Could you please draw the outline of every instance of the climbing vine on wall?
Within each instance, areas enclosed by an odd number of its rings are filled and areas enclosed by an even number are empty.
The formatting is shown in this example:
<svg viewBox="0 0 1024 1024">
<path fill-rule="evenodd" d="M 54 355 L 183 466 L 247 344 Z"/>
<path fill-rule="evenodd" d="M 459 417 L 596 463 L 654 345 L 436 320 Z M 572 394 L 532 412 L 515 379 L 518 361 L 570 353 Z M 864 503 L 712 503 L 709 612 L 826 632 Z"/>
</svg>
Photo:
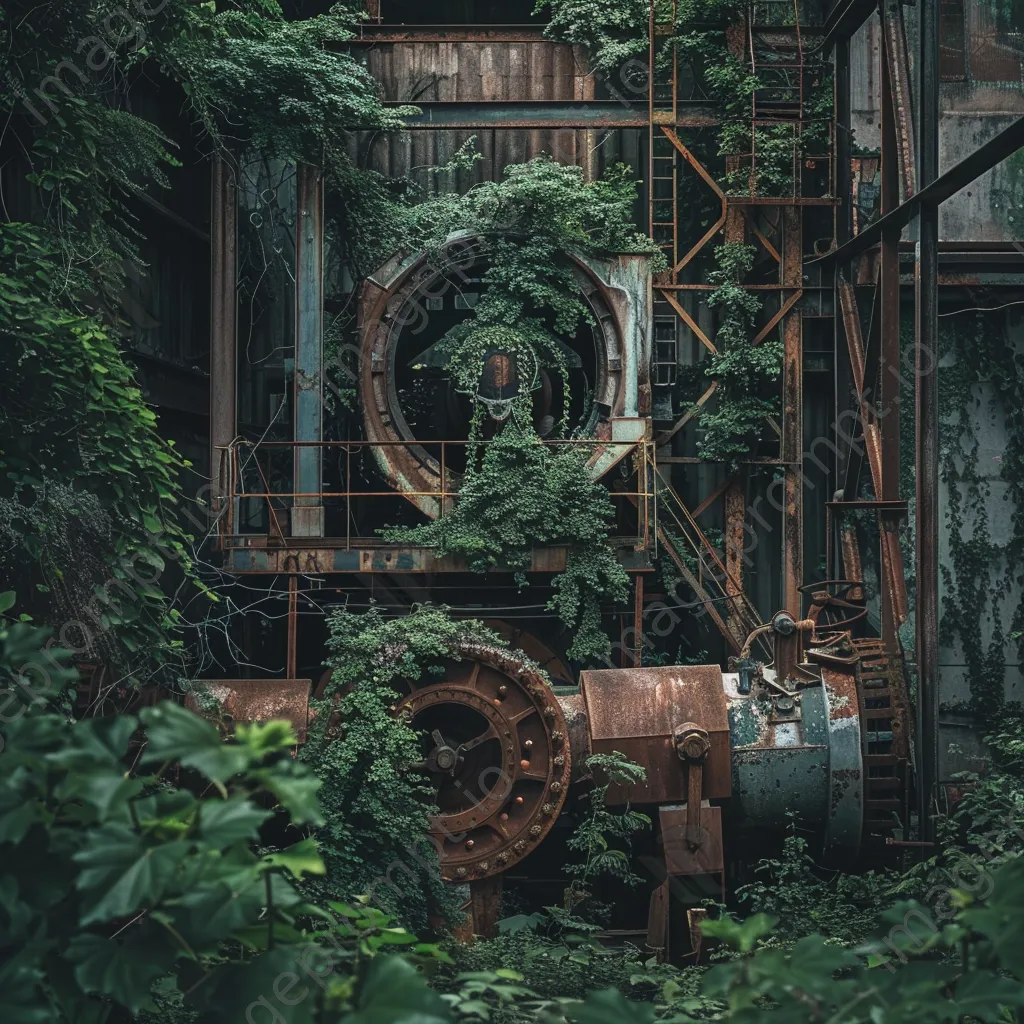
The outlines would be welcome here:
<svg viewBox="0 0 1024 1024">
<path fill-rule="evenodd" d="M 778 396 L 771 393 L 782 372 L 782 344 L 773 334 L 757 345 L 752 344 L 753 326 L 762 303 L 756 294 L 742 288 L 743 279 L 752 267 L 756 250 L 751 245 L 728 243 L 714 249 L 718 268 L 709 274 L 709 281 L 717 286 L 708 299 L 708 304 L 720 313 L 714 341 L 718 350 L 709 361 L 705 375 L 717 384 L 717 407 L 701 416 L 703 436 L 697 447 L 701 459 L 729 462 L 749 453 L 758 442 L 765 417 L 778 413 Z"/>
<path fill-rule="evenodd" d="M 940 560 L 942 592 L 940 640 L 944 646 L 958 648 L 963 657 L 965 678 L 970 686 L 970 709 L 990 724 L 998 720 L 1004 706 L 1006 645 L 1016 641 L 1019 654 L 1024 633 L 1024 513 L 1024 419 L 1018 398 L 1024 385 L 1024 362 L 1013 341 L 1013 332 L 1005 312 L 970 310 L 943 317 L 939 336 L 940 470 L 945 499 L 941 534 L 947 554 Z M 905 321 L 900 332 L 905 364 L 899 370 L 901 393 L 900 419 L 902 452 L 901 486 L 914 508 L 914 374 L 905 368 L 913 366 L 913 323 Z M 994 480 L 1005 486 L 1004 499 L 1010 507 L 1008 537 L 1000 541 L 992 520 Z M 981 426 L 986 420 L 999 425 L 1005 446 L 995 456 L 982 446 Z M 903 549 L 911 585 L 914 553 L 910 530 Z M 998 462 L 998 474 L 990 471 L 993 458 Z M 1007 609 L 1010 598 L 1018 603 Z"/>
<path fill-rule="evenodd" d="M 948 497 L 945 512 L 950 558 L 940 564 L 944 590 L 942 638 L 948 645 L 958 640 L 966 663 L 974 711 L 991 720 L 1004 704 L 1005 620 L 1019 640 L 1024 623 L 1024 606 L 1019 597 L 1024 575 L 1024 424 L 1019 398 L 1024 379 L 1024 362 L 1013 344 L 1003 314 L 966 313 L 956 317 L 953 324 L 943 329 L 940 356 L 947 356 L 940 371 L 941 471 Z M 991 475 L 980 470 L 982 454 L 978 423 L 986 411 L 1003 419 L 1006 445 L 999 457 L 999 479 L 1007 486 L 1006 500 L 1012 504 L 1010 537 L 1003 544 L 994 540 L 990 517 Z M 1007 617 L 1003 597 L 1018 594 L 1018 604 Z M 989 400 L 980 386 L 992 389 Z M 985 638 L 986 624 L 992 631 Z"/>
</svg>

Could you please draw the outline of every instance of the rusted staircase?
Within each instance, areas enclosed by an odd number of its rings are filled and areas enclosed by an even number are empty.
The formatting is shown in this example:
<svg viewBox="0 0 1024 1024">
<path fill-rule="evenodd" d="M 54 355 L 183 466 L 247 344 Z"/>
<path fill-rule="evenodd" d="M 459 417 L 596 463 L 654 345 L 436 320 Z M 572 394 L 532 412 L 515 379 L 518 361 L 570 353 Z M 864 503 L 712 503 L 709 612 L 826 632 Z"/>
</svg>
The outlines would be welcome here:
<svg viewBox="0 0 1024 1024">
<path fill-rule="evenodd" d="M 904 682 L 901 656 L 891 653 L 881 638 L 860 638 L 852 642 L 859 659 L 858 668 L 864 784 L 864 819 L 865 841 L 883 841 L 907 823 L 907 771 L 909 748 L 909 706 Z"/>
</svg>

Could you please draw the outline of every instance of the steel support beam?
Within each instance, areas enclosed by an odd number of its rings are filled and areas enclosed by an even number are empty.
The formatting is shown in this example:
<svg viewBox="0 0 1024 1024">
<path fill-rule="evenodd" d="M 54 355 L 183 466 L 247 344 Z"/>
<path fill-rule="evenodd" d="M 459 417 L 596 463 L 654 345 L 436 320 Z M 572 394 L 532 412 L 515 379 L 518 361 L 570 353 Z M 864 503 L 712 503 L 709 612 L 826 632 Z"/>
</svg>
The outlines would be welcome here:
<svg viewBox="0 0 1024 1024">
<path fill-rule="evenodd" d="M 882 236 L 880 257 L 879 296 L 881 319 L 880 372 L 877 395 L 875 379 L 864 379 L 864 391 L 874 396 L 881 443 L 881 490 L 875 497 L 884 501 L 898 501 L 900 497 L 900 303 L 899 228 L 891 226 Z M 881 207 L 883 216 L 900 205 L 900 170 L 903 162 L 900 153 L 899 111 L 891 70 L 893 64 L 889 35 L 883 32 L 881 64 Z M 897 649 L 898 603 L 893 597 L 895 581 L 886 576 L 881 589 L 882 635 L 891 653 Z M 883 566 L 893 568 L 891 556 L 893 543 L 891 518 L 878 516 Z"/>
<path fill-rule="evenodd" d="M 630 104 L 624 101 L 604 100 L 600 101 L 506 101 L 500 102 L 416 101 L 421 113 L 406 116 L 403 120 L 407 129 L 461 130 L 590 129 L 647 128 L 652 119 L 646 103 Z M 680 101 L 678 112 L 674 117 L 671 110 L 655 111 L 654 122 L 676 127 L 702 127 L 713 126 L 721 121 L 720 111 L 705 103 Z M 393 107 L 408 104 L 384 104 Z"/>
<path fill-rule="evenodd" d="M 802 315 L 799 309 L 793 309 L 784 316 L 782 323 L 783 347 L 783 406 L 781 456 L 786 465 L 784 485 L 783 560 L 783 607 L 798 619 L 802 619 L 803 551 L 804 504 L 803 443 L 803 378 Z M 784 288 L 800 289 L 802 284 L 802 211 L 797 207 L 783 209 L 782 284 Z"/>
<path fill-rule="evenodd" d="M 917 207 L 918 238 L 915 265 L 915 329 L 916 425 L 915 448 L 916 484 L 916 569 L 917 599 L 915 620 L 920 742 L 918 770 L 919 811 L 922 840 L 934 839 L 935 824 L 931 812 L 939 774 L 939 741 L 938 730 L 939 696 L 938 640 L 939 626 L 939 481 L 938 322 L 938 216 L 940 199 L 925 198 L 939 179 L 939 17 L 937 4 L 925 3 L 919 7 L 920 22 L 918 151 L 918 179 L 923 187 Z M 1016 127 L 1024 140 L 1024 118 L 1000 135 L 1005 136 Z M 1001 145 L 991 152 L 1003 152 Z"/>
<path fill-rule="evenodd" d="M 307 447 L 296 448 L 294 455 L 294 488 L 297 495 L 316 495 L 323 490 L 322 473 L 322 449 L 318 443 L 322 440 L 323 306 L 323 175 L 317 167 L 300 163 L 297 168 L 296 286 L 294 396 L 294 439 L 298 442 L 314 442 Z M 298 537 L 324 537 L 324 512 L 322 498 L 315 497 L 295 497 L 292 512 L 291 535 Z"/>
<path fill-rule="evenodd" d="M 850 43 L 848 38 L 843 38 L 836 43 L 834 58 L 835 92 L 835 194 L 842 197 L 852 196 L 851 165 L 852 132 L 851 121 L 852 97 L 851 88 Z M 836 209 L 836 241 L 841 246 L 851 238 L 851 204 L 844 204 Z"/>
<path fill-rule="evenodd" d="M 875 221 L 854 237 L 831 252 L 807 262 L 812 265 L 832 262 L 845 263 L 878 243 L 884 234 L 905 227 L 923 204 L 939 204 L 952 196 L 1022 147 L 1024 143 L 1024 116 L 1015 121 L 964 159 L 923 187 L 910 199 Z"/>
<path fill-rule="evenodd" d="M 876 0 L 838 0 L 831 9 L 824 25 L 824 37 L 815 49 L 827 53 L 840 41 L 847 40 L 862 26 L 876 8 Z"/>
<path fill-rule="evenodd" d="M 230 491 L 228 452 L 224 450 L 236 437 L 236 406 L 237 384 L 236 352 L 237 202 L 234 170 L 222 156 L 213 159 L 211 189 L 211 337 L 210 360 L 210 412 L 212 511 L 216 517 L 223 512 L 223 499 Z"/>
</svg>

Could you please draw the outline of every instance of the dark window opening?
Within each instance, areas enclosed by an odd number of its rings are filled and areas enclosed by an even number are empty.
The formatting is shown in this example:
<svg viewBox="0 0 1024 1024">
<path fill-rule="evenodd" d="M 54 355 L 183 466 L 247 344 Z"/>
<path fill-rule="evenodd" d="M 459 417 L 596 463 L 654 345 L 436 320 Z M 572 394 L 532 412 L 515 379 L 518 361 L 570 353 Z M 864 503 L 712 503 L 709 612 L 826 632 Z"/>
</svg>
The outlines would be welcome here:
<svg viewBox="0 0 1024 1024">
<path fill-rule="evenodd" d="M 965 33 L 965 16 L 963 0 L 942 0 L 940 7 L 940 77 L 942 81 L 965 81 L 967 76 Z"/>
</svg>

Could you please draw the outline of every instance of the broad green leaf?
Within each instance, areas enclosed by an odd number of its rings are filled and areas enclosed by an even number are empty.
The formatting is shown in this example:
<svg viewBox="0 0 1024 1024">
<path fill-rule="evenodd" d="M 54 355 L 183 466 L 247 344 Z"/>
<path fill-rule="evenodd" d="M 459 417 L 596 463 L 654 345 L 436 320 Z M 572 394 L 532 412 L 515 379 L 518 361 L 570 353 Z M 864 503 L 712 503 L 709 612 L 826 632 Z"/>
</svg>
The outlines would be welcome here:
<svg viewBox="0 0 1024 1024">
<path fill-rule="evenodd" d="M 142 791 L 144 784 L 140 779 L 128 778 L 123 774 L 107 770 L 89 771 L 72 770 L 55 791 L 55 796 L 62 801 L 76 800 L 94 808 L 96 820 L 100 825 L 112 819 L 123 823 L 130 820 L 129 801 Z"/>
<path fill-rule="evenodd" d="M 294 747 L 298 742 L 291 723 L 283 720 L 275 720 L 265 723 L 237 724 L 235 728 L 235 739 L 247 749 L 254 762 L 262 761 L 269 754 L 288 750 Z"/>
<path fill-rule="evenodd" d="M 224 848 L 242 840 L 257 840 L 260 826 L 270 816 L 271 812 L 258 808 L 248 800 L 235 798 L 226 801 L 208 800 L 200 804 L 198 836 L 205 842 L 217 848 Z"/>
<path fill-rule="evenodd" d="M 232 963 L 217 969 L 209 980 L 197 985 L 186 999 L 200 1011 L 197 1024 L 241 1024 L 247 1020 L 257 1024 L 313 1024 L 320 999 L 321 990 L 318 984 L 303 971 L 303 955 L 307 952 L 306 947 L 282 946 L 242 963 Z"/>
<path fill-rule="evenodd" d="M 582 1004 L 570 1004 L 565 1009 L 567 1019 L 575 1024 L 651 1024 L 656 1019 L 652 1004 L 632 1002 L 626 999 L 618 990 L 609 989 L 591 993 Z"/>
<path fill-rule="evenodd" d="M 322 875 L 326 874 L 326 868 L 318 850 L 316 842 L 312 838 L 308 838 L 282 851 L 266 855 L 263 859 L 264 863 L 274 867 L 284 868 L 296 878 L 301 879 L 305 874 Z"/>
<path fill-rule="evenodd" d="M 145 1008 L 154 1009 L 149 993 L 155 981 L 167 973 L 174 961 L 176 951 L 168 940 L 150 929 L 141 935 L 138 928 L 128 932 L 119 940 L 88 933 L 75 936 L 63 956 L 73 963 L 75 977 L 84 991 L 112 999 L 134 1013 Z"/>
<path fill-rule="evenodd" d="M 271 768 L 260 769 L 252 773 L 252 777 L 263 785 L 289 814 L 293 823 L 318 825 L 324 823 L 317 796 L 322 783 L 305 765 L 287 760 L 278 763 Z"/>
<path fill-rule="evenodd" d="M 215 726 L 199 716 L 173 703 L 164 701 L 155 707 L 143 710 L 140 716 L 147 729 L 147 743 L 142 759 L 145 764 L 175 762 L 199 772 L 214 782 L 221 784 L 246 769 L 250 762 L 249 754 L 243 747 L 223 741 Z"/>
<path fill-rule="evenodd" d="M 428 987 L 424 978 L 402 957 L 395 955 L 377 957 L 372 961 L 360 990 L 356 1010 L 342 1019 L 345 1024 L 448 1024 L 452 1019 L 447 1006 L 440 996 Z"/>
<path fill-rule="evenodd" d="M 76 887 L 82 895 L 85 909 L 81 921 L 83 925 L 125 916 L 145 906 L 152 906 L 159 902 L 166 886 L 192 848 L 190 843 L 180 841 L 149 846 L 130 828 L 116 824 L 110 824 L 85 834 L 83 848 L 72 858 L 83 867 L 76 881 Z"/>
</svg>

